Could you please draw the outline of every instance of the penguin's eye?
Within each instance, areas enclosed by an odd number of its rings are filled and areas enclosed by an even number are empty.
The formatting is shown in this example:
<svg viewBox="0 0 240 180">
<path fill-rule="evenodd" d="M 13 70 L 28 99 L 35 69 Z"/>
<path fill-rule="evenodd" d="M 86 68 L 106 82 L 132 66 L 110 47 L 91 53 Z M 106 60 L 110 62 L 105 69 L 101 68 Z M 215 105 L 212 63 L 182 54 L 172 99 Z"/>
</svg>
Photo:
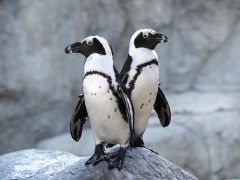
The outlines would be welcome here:
<svg viewBox="0 0 240 180">
<path fill-rule="evenodd" d="M 88 41 L 87 43 L 88 45 L 92 45 L 94 43 L 92 41 Z"/>
<path fill-rule="evenodd" d="M 143 38 L 147 38 L 148 36 L 148 34 L 143 34 Z"/>
</svg>

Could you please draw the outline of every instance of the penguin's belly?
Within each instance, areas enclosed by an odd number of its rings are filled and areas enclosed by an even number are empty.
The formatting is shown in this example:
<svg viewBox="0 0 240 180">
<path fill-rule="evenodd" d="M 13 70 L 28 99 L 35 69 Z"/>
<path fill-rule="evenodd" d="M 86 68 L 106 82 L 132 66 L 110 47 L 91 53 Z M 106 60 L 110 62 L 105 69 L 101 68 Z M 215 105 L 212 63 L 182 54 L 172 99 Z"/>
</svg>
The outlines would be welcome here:
<svg viewBox="0 0 240 180">
<path fill-rule="evenodd" d="M 134 108 L 135 115 L 135 119 L 134 124 L 136 136 L 142 135 L 147 127 L 149 121 L 149 117 L 152 110 L 153 106 L 154 105 L 157 93 L 159 81 L 159 75 L 158 66 L 154 65 L 150 65 L 142 69 L 141 73 L 137 78 L 136 82 L 135 83 L 135 87 L 133 90 L 131 95 Z"/>
<path fill-rule="evenodd" d="M 110 89 L 106 78 L 102 77 L 98 75 L 92 75 L 85 77 L 83 82 L 85 102 L 90 121 L 91 127 L 97 143 L 125 144 L 128 140 L 129 134 L 129 130 L 128 125 L 124 119 L 122 118 L 122 114 L 120 113 L 118 105 L 116 101 L 117 100 Z"/>
</svg>

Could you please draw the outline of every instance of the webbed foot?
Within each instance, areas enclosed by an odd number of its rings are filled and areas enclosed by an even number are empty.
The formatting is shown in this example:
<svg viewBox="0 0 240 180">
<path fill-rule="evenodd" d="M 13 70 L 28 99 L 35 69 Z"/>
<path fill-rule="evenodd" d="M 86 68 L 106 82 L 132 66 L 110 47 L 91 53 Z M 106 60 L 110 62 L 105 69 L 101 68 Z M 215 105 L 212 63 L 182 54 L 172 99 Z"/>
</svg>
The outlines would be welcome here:
<svg viewBox="0 0 240 180">
<path fill-rule="evenodd" d="M 119 151 L 116 153 L 112 154 L 108 157 L 109 163 L 109 169 L 113 169 L 116 168 L 119 170 L 121 170 L 123 167 L 124 160 L 126 151 L 126 149 L 122 147 L 120 147 Z"/>
<path fill-rule="evenodd" d="M 107 157 L 104 151 L 103 146 L 102 144 L 97 144 L 95 147 L 95 151 L 93 155 L 86 161 L 85 165 L 93 164 L 94 166 L 100 162 L 101 161 L 107 161 Z"/>
</svg>

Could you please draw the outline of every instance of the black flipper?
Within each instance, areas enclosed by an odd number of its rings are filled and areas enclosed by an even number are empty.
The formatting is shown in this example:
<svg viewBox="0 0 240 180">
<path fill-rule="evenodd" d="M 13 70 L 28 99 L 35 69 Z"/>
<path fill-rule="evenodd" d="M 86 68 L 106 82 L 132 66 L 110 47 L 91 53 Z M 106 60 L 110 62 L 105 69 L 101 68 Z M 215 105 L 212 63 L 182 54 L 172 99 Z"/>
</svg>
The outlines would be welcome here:
<svg viewBox="0 0 240 180">
<path fill-rule="evenodd" d="M 120 73 L 119 79 L 120 78 L 125 85 L 128 79 L 128 73 L 130 70 L 132 61 L 133 61 L 131 56 L 129 54 L 126 60 Z"/>
<path fill-rule="evenodd" d="M 70 132 L 72 137 L 75 141 L 79 141 L 79 140 L 81 137 L 83 125 L 84 125 L 88 116 L 88 115 L 85 104 L 84 95 L 81 94 L 79 97 L 79 100 L 76 106 L 71 119 L 70 124 Z"/>
<path fill-rule="evenodd" d="M 169 125 L 171 121 L 171 112 L 170 107 L 166 98 L 160 87 L 160 86 L 159 84 L 157 96 L 154 104 L 154 110 L 155 110 L 157 114 L 159 119 L 162 126 L 165 127 Z"/>
</svg>

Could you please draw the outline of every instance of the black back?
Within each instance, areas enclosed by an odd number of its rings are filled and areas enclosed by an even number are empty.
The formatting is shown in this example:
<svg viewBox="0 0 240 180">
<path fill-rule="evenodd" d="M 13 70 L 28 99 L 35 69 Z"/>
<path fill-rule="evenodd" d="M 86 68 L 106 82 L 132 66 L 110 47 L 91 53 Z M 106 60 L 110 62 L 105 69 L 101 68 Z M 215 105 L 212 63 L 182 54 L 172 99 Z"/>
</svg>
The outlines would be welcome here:
<svg viewBox="0 0 240 180">
<path fill-rule="evenodd" d="M 123 83 L 126 84 L 126 83 L 128 79 L 128 73 L 130 70 L 133 59 L 132 58 L 129 54 L 126 60 L 120 73 L 120 76 L 119 76 Z"/>
</svg>

